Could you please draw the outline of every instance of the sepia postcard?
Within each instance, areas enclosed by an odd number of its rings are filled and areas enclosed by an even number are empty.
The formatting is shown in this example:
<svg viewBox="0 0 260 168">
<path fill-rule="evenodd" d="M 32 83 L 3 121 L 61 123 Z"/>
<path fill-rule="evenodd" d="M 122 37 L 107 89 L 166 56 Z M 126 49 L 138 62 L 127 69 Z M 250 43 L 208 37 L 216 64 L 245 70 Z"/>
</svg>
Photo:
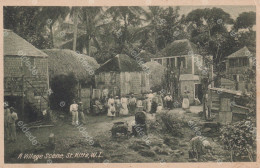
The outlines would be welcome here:
<svg viewBox="0 0 260 168">
<path fill-rule="evenodd" d="M 260 0 L 225 1 L 201 0 L 188 1 L 150 0 L 134 1 L 124 0 L 106 1 L 96 0 L 76 1 L 26 0 L 22 1 L 4 0 L 1 3 L 0 31 L 1 39 L 0 45 L 2 63 L 0 76 L 1 80 L 1 149 L 0 168 L 13 167 L 160 167 L 208 167 L 259 168 L 259 128 L 257 77 L 259 73 L 259 13 Z"/>
</svg>

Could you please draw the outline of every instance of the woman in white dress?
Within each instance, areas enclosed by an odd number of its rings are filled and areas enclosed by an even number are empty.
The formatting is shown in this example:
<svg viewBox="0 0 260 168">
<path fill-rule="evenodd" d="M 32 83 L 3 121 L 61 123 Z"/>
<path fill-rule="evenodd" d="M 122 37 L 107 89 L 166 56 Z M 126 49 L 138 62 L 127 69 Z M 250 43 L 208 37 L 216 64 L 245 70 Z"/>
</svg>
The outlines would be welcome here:
<svg viewBox="0 0 260 168">
<path fill-rule="evenodd" d="M 152 93 L 152 90 L 150 90 L 150 92 L 147 96 L 147 111 L 149 114 L 150 110 L 151 112 L 152 100 L 154 96 Z"/>
<path fill-rule="evenodd" d="M 128 106 L 127 108 L 128 103 L 128 99 L 124 96 L 122 96 L 121 101 L 121 107 L 120 114 L 124 115 L 128 115 L 129 111 L 128 113 Z"/>
<path fill-rule="evenodd" d="M 111 95 L 110 98 L 108 100 L 108 111 L 107 116 L 114 117 L 115 115 L 115 101 L 113 97 Z"/>
<path fill-rule="evenodd" d="M 189 99 L 188 95 L 189 91 L 184 91 L 183 101 L 182 104 L 182 108 L 185 109 L 189 109 L 190 107 Z"/>
</svg>

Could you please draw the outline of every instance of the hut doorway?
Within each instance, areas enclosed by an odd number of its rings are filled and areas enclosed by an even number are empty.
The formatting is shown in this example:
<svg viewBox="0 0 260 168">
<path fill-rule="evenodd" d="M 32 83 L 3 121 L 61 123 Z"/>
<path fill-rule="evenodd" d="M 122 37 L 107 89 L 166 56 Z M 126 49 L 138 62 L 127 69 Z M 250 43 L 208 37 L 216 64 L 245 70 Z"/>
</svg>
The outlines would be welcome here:
<svg viewBox="0 0 260 168">
<path fill-rule="evenodd" d="M 90 109 L 91 99 L 91 88 L 81 88 L 80 93 L 81 91 L 80 98 L 84 108 L 84 110 L 88 109 L 88 110 Z"/>
<path fill-rule="evenodd" d="M 194 94 L 194 98 L 198 98 L 200 101 L 201 103 L 202 101 L 203 96 L 202 89 L 202 84 L 196 84 L 198 83 L 194 84 L 194 91 L 195 89 Z"/>
</svg>

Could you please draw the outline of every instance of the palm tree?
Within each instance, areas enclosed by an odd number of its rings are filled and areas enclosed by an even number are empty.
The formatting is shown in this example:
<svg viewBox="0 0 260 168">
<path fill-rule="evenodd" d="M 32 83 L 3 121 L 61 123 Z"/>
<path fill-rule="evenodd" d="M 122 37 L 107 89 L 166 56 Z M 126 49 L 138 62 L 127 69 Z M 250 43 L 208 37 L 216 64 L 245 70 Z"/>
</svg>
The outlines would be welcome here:
<svg viewBox="0 0 260 168">
<path fill-rule="evenodd" d="M 101 23 L 102 19 L 102 15 L 103 11 L 102 7 L 82 7 L 80 13 L 80 17 L 82 22 L 84 26 L 86 31 L 85 38 L 86 41 L 85 46 L 87 51 L 87 55 L 90 55 L 90 44 L 91 40 L 96 40 L 96 35 L 101 25 L 104 25 Z"/>
<path fill-rule="evenodd" d="M 133 26 L 137 26 L 142 24 L 140 23 L 145 19 L 142 19 L 142 15 L 143 17 L 145 12 L 144 9 L 142 7 L 128 6 L 130 7 L 125 6 L 123 7 L 111 7 L 106 10 L 105 14 L 112 16 L 113 19 L 112 20 L 120 25 L 121 33 L 119 34 L 120 38 L 119 43 L 119 52 L 122 53 L 125 48 L 126 48 L 130 38 L 129 35 L 128 29 L 129 25 Z"/>
<path fill-rule="evenodd" d="M 42 11 L 38 14 L 38 18 L 37 18 L 40 22 L 38 26 L 40 28 L 41 28 L 47 25 L 50 31 L 51 47 L 54 47 L 53 27 L 54 23 L 59 19 L 62 18 L 64 20 L 67 15 L 69 14 L 70 10 L 70 8 L 68 7 L 43 7 L 39 10 Z"/>
</svg>

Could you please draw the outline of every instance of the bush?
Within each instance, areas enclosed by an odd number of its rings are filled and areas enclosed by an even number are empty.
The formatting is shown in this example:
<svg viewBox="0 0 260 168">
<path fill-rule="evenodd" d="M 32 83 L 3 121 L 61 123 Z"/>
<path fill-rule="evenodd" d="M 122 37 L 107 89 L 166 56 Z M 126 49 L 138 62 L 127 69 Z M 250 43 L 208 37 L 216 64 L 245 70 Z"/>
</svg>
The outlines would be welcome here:
<svg viewBox="0 0 260 168">
<path fill-rule="evenodd" d="M 171 114 L 166 113 L 162 113 L 160 116 L 163 129 L 165 130 L 174 136 L 181 136 L 183 135 L 182 130 L 183 125 L 184 127 L 184 122 L 182 120 Z"/>
<path fill-rule="evenodd" d="M 251 161 L 255 161 L 256 151 L 256 142 L 255 125 L 252 121 L 244 120 L 245 121 L 241 121 L 227 125 L 221 128 L 220 133 L 221 131 L 221 137 L 220 137 L 224 145 L 225 149 L 229 150 L 230 152 L 231 160 L 232 162 L 234 158 L 240 159 L 247 158 Z"/>
</svg>

